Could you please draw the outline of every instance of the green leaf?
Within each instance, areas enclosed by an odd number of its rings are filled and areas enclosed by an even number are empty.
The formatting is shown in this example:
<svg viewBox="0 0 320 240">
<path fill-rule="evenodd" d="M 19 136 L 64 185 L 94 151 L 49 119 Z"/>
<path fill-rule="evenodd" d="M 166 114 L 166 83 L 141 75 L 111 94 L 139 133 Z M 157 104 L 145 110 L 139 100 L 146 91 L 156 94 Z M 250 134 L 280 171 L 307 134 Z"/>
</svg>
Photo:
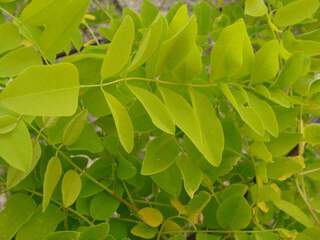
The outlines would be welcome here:
<svg viewBox="0 0 320 240">
<path fill-rule="evenodd" d="M 301 138 L 301 134 L 297 133 L 284 133 L 286 132 L 282 133 L 276 138 L 272 138 L 267 144 L 266 143 L 267 147 L 274 157 L 279 157 L 287 155 L 299 142 Z"/>
<path fill-rule="evenodd" d="M 189 216 L 194 216 L 199 213 L 201 213 L 211 200 L 211 196 L 208 192 L 204 191 L 201 191 L 192 198 L 188 203 L 187 208 L 187 212 Z"/>
<path fill-rule="evenodd" d="M 69 170 L 69 171 L 65 173 L 63 177 L 61 191 L 62 189 L 62 198 L 64 207 L 66 208 L 70 206 L 75 202 L 79 195 L 81 190 L 81 179 L 79 174 L 74 170 Z"/>
<path fill-rule="evenodd" d="M 52 157 L 48 162 L 44 178 L 43 189 L 43 196 L 42 209 L 44 213 L 46 209 L 50 202 L 53 193 L 58 183 L 62 173 L 62 169 L 61 164 L 59 158 L 55 157 Z"/>
<path fill-rule="evenodd" d="M 107 238 L 109 231 L 110 226 L 109 225 L 108 223 L 102 223 L 97 225 L 91 226 L 82 231 L 81 232 L 80 239 L 78 240 L 104 240 Z"/>
<path fill-rule="evenodd" d="M 109 194 L 105 192 L 101 192 L 101 193 L 95 195 L 92 199 L 90 205 L 90 215 L 94 218 L 92 219 L 101 220 L 106 220 L 111 217 L 114 212 L 116 212 L 120 205 L 119 201 Z M 122 196 L 123 192 L 123 190 L 120 186 L 116 185 L 114 191 L 120 196 Z"/>
<path fill-rule="evenodd" d="M 176 33 L 168 39 L 163 42 L 160 47 L 159 52 L 159 57 L 157 62 L 155 71 L 157 75 L 161 74 L 164 70 L 171 70 L 178 66 L 189 54 L 195 42 L 197 34 L 197 24 L 195 16 L 192 16 L 185 26 L 178 26 L 182 29 Z"/>
<path fill-rule="evenodd" d="M 245 14 L 250 16 L 257 17 L 265 15 L 268 11 L 268 9 L 264 1 L 265 0 L 246 0 L 245 5 Z"/>
<path fill-rule="evenodd" d="M 244 197 L 240 195 L 235 195 L 235 196 L 225 199 L 219 206 L 216 215 L 219 225 L 225 229 L 240 230 L 245 228 L 250 224 L 252 215 L 250 206 Z"/>
<path fill-rule="evenodd" d="M 275 114 L 271 106 L 266 102 L 262 100 L 252 93 L 248 92 L 249 102 L 253 109 L 255 110 L 261 121 L 264 129 L 273 136 L 276 137 L 279 135 L 279 131 L 278 122 Z"/>
<path fill-rule="evenodd" d="M 113 116 L 116 127 L 120 142 L 126 151 L 129 153 L 133 150 L 134 144 L 134 132 L 132 122 L 129 115 L 127 110 L 126 109 L 119 100 L 118 100 L 113 96 L 107 92 L 103 92 L 110 109 Z"/>
<path fill-rule="evenodd" d="M 57 227 L 58 224 L 64 219 L 64 215 L 62 211 L 57 206 L 53 205 L 49 205 L 45 212 L 41 212 L 41 206 L 38 207 L 36 211 L 33 215 L 32 217 L 18 232 L 15 239 L 18 240 L 29 240 L 31 239 L 36 240 L 40 240 L 44 239 L 47 234 L 54 232 Z"/>
<path fill-rule="evenodd" d="M 211 103 L 206 96 L 194 90 L 190 90 L 190 94 L 192 99 L 192 103 L 197 121 L 199 125 L 201 138 L 201 146 L 200 151 L 210 163 L 214 166 L 219 166 L 222 159 L 222 154 L 224 146 L 224 135 L 222 127 L 220 121 L 216 115 L 215 111 Z"/>
<path fill-rule="evenodd" d="M 191 82 L 197 77 L 200 75 L 203 69 L 202 58 L 202 51 L 195 43 L 194 45 L 191 49 L 189 54 L 180 65 L 175 68 L 173 72 L 174 78 L 175 81 L 180 82 Z"/>
<path fill-rule="evenodd" d="M 71 231 L 62 231 L 53 233 L 47 235 L 44 240 L 75 240 L 79 240 L 80 236 L 80 234 L 79 232 Z"/>
<path fill-rule="evenodd" d="M 129 61 L 135 34 L 134 23 L 131 17 L 127 15 L 123 20 L 117 31 L 114 36 L 105 56 L 102 66 L 101 71 L 101 78 L 105 79 L 109 78 L 119 73 L 126 65 Z"/>
<path fill-rule="evenodd" d="M 144 35 L 136 54 L 131 63 L 126 70 L 130 72 L 134 70 L 140 66 L 148 60 L 157 49 L 159 46 L 161 38 L 161 34 L 164 30 L 165 26 L 165 20 L 163 16 L 159 15 L 154 21 L 148 29 L 146 33 Z"/>
<path fill-rule="evenodd" d="M 21 41 L 21 36 L 20 38 L 19 32 L 17 28 L 13 23 L 9 22 L 6 22 L 0 25 L 0 36 L 7 36 L 0 39 L 0 55 L 19 46 Z"/>
<path fill-rule="evenodd" d="M 36 205 L 32 198 L 30 196 L 23 194 L 19 193 L 9 197 L 8 201 L 5 206 L 4 210 L 0 211 L 0 240 L 9 240 L 13 239 L 16 233 L 23 225 L 29 221 L 35 211 Z"/>
<path fill-rule="evenodd" d="M 277 234 L 270 232 L 256 232 L 258 233 L 254 233 L 255 239 L 256 240 L 280 240 L 279 236 Z"/>
<path fill-rule="evenodd" d="M 161 212 L 157 209 L 149 207 L 147 207 L 140 209 L 138 212 L 138 214 L 144 222 L 146 224 L 152 227 L 157 227 L 161 224 L 163 220 L 163 216 Z"/>
<path fill-rule="evenodd" d="M 33 66 L 28 68 L 20 74 L 11 82 L 7 86 L 0 96 L 0 103 L 9 109 L 20 114 L 40 116 L 60 116 L 73 115 L 75 112 L 77 107 L 79 86 L 77 69 L 71 64 L 67 63 L 61 63 L 61 64 L 41 66 Z"/>
<path fill-rule="evenodd" d="M 151 175 L 162 172 L 171 166 L 174 162 L 179 153 L 179 148 L 174 137 L 170 136 L 162 136 L 154 139 L 149 142 L 146 149 L 145 157 L 142 164 L 141 173 L 143 175 Z"/>
<path fill-rule="evenodd" d="M 15 129 L 9 132 L 4 134 L 0 134 L 0 156 L 11 166 L 21 171 L 26 172 L 31 167 L 32 163 L 32 143 L 30 135 L 28 129 L 23 121 L 24 120 L 19 120 Z"/>
<path fill-rule="evenodd" d="M 67 146 L 71 145 L 76 142 L 77 138 L 78 139 L 82 132 L 84 128 L 87 121 L 88 113 L 88 111 L 86 110 L 82 110 L 68 123 L 64 129 L 62 140 L 62 144 Z"/>
<path fill-rule="evenodd" d="M 187 193 L 190 197 L 191 198 L 193 198 L 195 192 L 198 190 L 203 179 L 203 173 L 200 167 L 197 163 L 196 159 L 191 158 L 190 156 L 185 153 L 181 153 L 176 159 L 176 162 L 179 169 L 183 178 L 184 183 L 184 187 Z"/>
<path fill-rule="evenodd" d="M 31 47 L 24 47 L 12 51 L 0 58 L 0 77 L 13 77 L 17 75 L 23 70 L 28 67 L 35 65 L 42 65 L 42 60 L 40 55 Z"/>
<path fill-rule="evenodd" d="M 169 134 L 174 134 L 175 132 L 175 126 L 171 117 L 168 111 L 165 107 L 161 100 L 155 95 L 144 89 L 136 87 L 129 85 L 129 88 L 141 103 L 144 107 L 149 115 L 153 123 L 160 129 Z"/>
<path fill-rule="evenodd" d="M 45 30 L 43 32 L 39 40 L 39 45 L 41 49 L 50 60 L 55 59 L 57 52 L 70 48 L 70 43 L 75 32 L 77 31 L 82 19 L 86 12 L 89 4 L 89 0 L 72 0 L 70 1 L 65 1 L 65 3 L 61 3 L 61 1 L 58 2 L 63 5 L 56 7 L 55 12 L 50 11 L 55 14 L 47 21 Z M 43 9 L 42 11 L 47 11 Z"/>
<path fill-rule="evenodd" d="M 132 178 L 137 174 L 137 170 L 133 163 L 128 159 L 125 158 L 121 155 L 117 157 L 118 164 L 117 171 L 117 175 L 120 180 L 127 180 Z"/>
<path fill-rule="evenodd" d="M 149 227 L 149 226 L 143 223 L 139 223 L 133 227 L 130 232 L 131 232 L 131 234 L 137 237 L 144 239 L 153 239 L 156 235 L 158 231 L 156 228 Z"/>
<path fill-rule="evenodd" d="M 25 172 L 12 167 L 9 167 L 7 170 L 7 175 L 6 184 L 8 189 L 10 189 L 14 187 L 27 177 L 36 166 L 38 162 L 40 159 L 42 151 L 39 142 L 34 140 L 32 146 L 33 150 L 32 159 L 32 163 L 29 169 Z"/>
<path fill-rule="evenodd" d="M 199 1 L 194 5 L 193 10 L 193 11 L 197 18 L 198 26 L 198 34 L 200 35 L 204 35 L 208 34 L 212 27 L 213 17 L 214 17 L 219 14 L 217 8 L 214 7 L 207 2 L 205 1 Z"/>
<path fill-rule="evenodd" d="M 320 124 L 314 123 L 312 124 L 308 124 L 304 129 L 304 137 L 308 143 L 315 145 L 320 144 Z"/>
<path fill-rule="evenodd" d="M 303 76 L 305 75 L 308 70 L 308 68 L 306 72 L 306 67 L 307 65 L 307 69 L 310 63 L 310 59 L 306 57 L 305 53 L 299 52 L 295 52 L 297 53 L 292 54 L 286 63 L 277 80 L 276 85 L 278 87 L 289 87 L 297 81 Z"/>
<path fill-rule="evenodd" d="M 267 42 L 256 52 L 255 57 L 254 64 L 252 69 L 251 78 L 252 83 L 256 84 L 259 83 L 271 81 L 276 75 L 278 73 L 279 67 L 279 61 L 278 57 L 280 52 L 280 48 L 279 44 L 276 40 L 272 40 L 268 42 Z"/>
<path fill-rule="evenodd" d="M 143 26 L 148 27 L 154 20 L 158 14 L 159 11 L 157 7 L 149 0 L 143 0 L 141 4 L 141 15 Z"/>
<path fill-rule="evenodd" d="M 311 227 L 315 224 L 313 222 L 302 210 L 292 203 L 284 200 L 280 200 L 273 200 L 273 202 L 277 208 L 278 208 L 289 216 L 290 216 L 300 223 L 307 227 Z"/>
<path fill-rule="evenodd" d="M 180 194 L 182 185 L 182 178 L 180 174 L 179 170 L 176 165 L 171 165 L 171 166 L 162 172 L 151 176 L 152 180 L 162 189 L 166 192 L 175 197 L 176 197 Z"/>
<path fill-rule="evenodd" d="M 295 156 L 297 157 L 287 157 L 275 158 L 273 163 L 267 165 L 267 174 L 269 178 L 276 179 L 281 181 L 285 180 L 298 173 L 305 167 L 303 158 L 299 156 Z"/>
<path fill-rule="evenodd" d="M 319 235 L 320 233 L 320 229 L 317 227 L 310 227 L 312 228 L 308 228 L 303 231 L 304 232 L 299 233 L 296 239 L 297 240 L 312 240 L 316 239 Z"/>
<path fill-rule="evenodd" d="M 281 27 L 285 27 L 299 23 L 308 18 L 311 18 L 314 13 L 316 12 L 319 7 L 319 1 L 317 0 L 298 0 L 290 2 L 288 4 L 277 10 L 276 15 L 275 13 L 274 21 L 277 25 Z"/>
<path fill-rule="evenodd" d="M 4 114 L 6 115 L 0 115 L 0 134 L 6 134 L 14 130 L 17 126 L 19 121 L 18 122 L 18 118 L 11 115 Z"/>
<path fill-rule="evenodd" d="M 196 238 L 196 240 L 219 240 L 220 238 L 220 236 L 217 236 L 205 233 L 197 233 Z"/>
<path fill-rule="evenodd" d="M 253 55 L 251 44 L 246 31 L 246 26 L 242 18 L 231 25 L 223 29 L 218 38 L 212 50 L 211 55 L 211 79 L 218 79 L 227 78 L 229 79 L 235 75 L 240 73 L 242 74 L 246 74 L 247 70 L 251 68 L 252 61 Z"/>
<path fill-rule="evenodd" d="M 273 162 L 272 158 L 272 154 L 269 151 L 266 145 L 262 142 L 255 142 L 250 145 L 249 153 L 254 157 L 256 157 L 265 161 L 266 162 Z"/>
</svg>

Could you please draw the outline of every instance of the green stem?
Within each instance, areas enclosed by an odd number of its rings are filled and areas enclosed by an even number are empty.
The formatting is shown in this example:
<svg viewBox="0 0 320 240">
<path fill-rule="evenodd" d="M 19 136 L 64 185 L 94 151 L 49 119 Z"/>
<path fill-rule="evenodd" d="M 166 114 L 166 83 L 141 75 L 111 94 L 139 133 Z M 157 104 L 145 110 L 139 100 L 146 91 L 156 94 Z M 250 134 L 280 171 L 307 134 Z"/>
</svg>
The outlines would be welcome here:
<svg viewBox="0 0 320 240">
<path fill-rule="evenodd" d="M 93 225 L 94 225 L 90 220 L 77 211 L 71 208 L 65 208 L 67 210 L 81 219 L 87 223 L 92 226 Z M 30 189 L 23 189 L 23 190 L 32 194 L 40 197 L 43 198 L 43 195 L 40 193 Z M 58 201 L 52 199 L 49 201 L 57 205 L 62 208 L 64 208 L 63 206 L 63 204 Z"/>
<path fill-rule="evenodd" d="M 133 205 L 129 202 L 123 198 L 114 191 L 98 181 L 93 177 L 73 162 L 71 158 L 61 151 L 58 151 L 59 149 L 59 147 L 54 146 L 56 145 L 51 144 L 49 140 L 43 133 L 39 133 L 39 132 L 40 131 L 30 124 L 29 125 L 30 127 L 39 134 L 40 134 L 43 139 L 58 152 L 60 156 L 61 156 L 76 170 L 82 174 L 95 184 L 103 189 L 112 196 L 116 199 L 121 203 L 125 205 L 129 208 L 135 213 L 139 210 L 136 206 Z"/>
</svg>

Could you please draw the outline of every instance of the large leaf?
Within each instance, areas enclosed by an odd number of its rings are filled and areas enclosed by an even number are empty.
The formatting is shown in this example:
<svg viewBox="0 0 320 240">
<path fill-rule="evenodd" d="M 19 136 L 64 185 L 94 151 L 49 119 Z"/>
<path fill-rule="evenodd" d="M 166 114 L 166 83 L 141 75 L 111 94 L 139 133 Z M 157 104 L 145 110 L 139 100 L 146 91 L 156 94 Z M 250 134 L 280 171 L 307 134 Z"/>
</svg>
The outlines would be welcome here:
<svg viewBox="0 0 320 240">
<path fill-rule="evenodd" d="M 161 74 L 165 70 L 171 70 L 178 66 L 188 55 L 194 44 L 196 39 L 197 33 L 197 24 L 195 16 L 192 16 L 186 25 L 181 27 L 183 28 L 164 42 L 160 45 L 159 56 L 156 67 L 156 75 Z"/>
<path fill-rule="evenodd" d="M 47 235 L 44 240 L 75 240 L 79 240 L 80 236 L 80 234 L 79 232 L 71 231 L 58 231 L 60 232 L 55 232 Z"/>
<path fill-rule="evenodd" d="M 9 198 L 3 211 L 0 212 L 0 240 L 10 240 L 14 237 L 16 233 L 25 223 L 29 221 L 35 211 L 36 205 L 32 198 L 30 196 L 23 194 L 15 194 Z"/>
<path fill-rule="evenodd" d="M 125 150 L 129 153 L 131 152 L 134 146 L 134 132 L 132 122 L 127 110 L 126 109 L 119 100 L 118 100 L 113 96 L 110 94 L 104 91 L 104 95 L 113 116 L 116 127 L 120 141 Z"/>
<path fill-rule="evenodd" d="M 129 88 L 142 104 L 148 113 L 153 123 L 159 128 L 165 132 L 169 134 L 174 134 L 175 130 L 175 127 L 172 119 L 164 105 L 159 98 L 155 95 L 144 89 L 136 87 L 130 85 Z"/>
<path fill-rule="evenodd" d="M 21 119 L 17 125 L 15 129 L 5 134 L 0 134 L 0 156 L 11 166 L 19 170 L 24 172 L 28 171 L 31 167 L 32 163 L 32 156 L 33 154 L 31 137 L 30 136 L 28 129 L 25 124 Z"/>
<path fill-rule="evenodd" d="M 91 226 L 81 231 L 80 240 L 104 240 L 106 239 L 109 232 L 109 229 L 110 227 L 108 223 L 102 223 L 97 225 Z"/>
<path fill-rule="evenodd" d="M 165 25 L 165 21 L 163 17 L 164 16 L 159 15 L 151 25 L 141 41 L 141 42 L 136 54 L 128 68 L 127 71 L 133 71 L 144 63 L 149 59 L 159 46 L 162 34 L 160 34 L 164 31 Z"/>
<path fill-rule="evenodd" d="M 191 97 L 195 115 L 200 128 L 201 142 L 201 148 L 200 152 L 202 152 L 206 159 L 214 166 L 218 166 L 220 163 L 222 158 L 222 154 L 224 147 L 224 135 L 222 127 L 219 119 L 218 119 L 211 103 L 206 96 L 194 90 L 190 90 Z"/>
<path fill-rule="evenodd" d="M 317 0 L 297 0 L 291 2 L 279 9 L 278 10 L 275 15 L 274 22 L 279 26 L 284 27 L 296 24 L 308 18 L 311 18 L 314 13 L 316 12 L 319 7 L 319 1 Z"/>
<path fill-rule="evenodd" d="M 36 211 L 32 217 L 18 232 L 16 236 L 16 240 L 28 240 L 32 239 L 35 240 L 43 240 L 47 234 L 54 232 L 58 224 L 63 220 L 64 216 L 63 212 L 57 206 L 53 205 L 49 205 L 45 212 L 41 212 L 41 206 L 38 207 Z"/>
<path fill-rule="evenodd" d="M 271 40 L 263 45 L 256 53 L 255 58 L 254 65 L 252 69 L 251 78 L 252 82 L 256 84 L 257 83 L 259 83 L 272 80 L 276 75 L 279 69 L 279 61 L 278 57 L 280 52 L 280 48 L 279 43 L 275 40 Z"/>
<path fill-rule="evenodd" d="M 109 78 L 119 73 L 125 66 L 128 62 L 130 57 L 131 52 L 135 34 L 134 23 L 131 17 L 127 15 L 123 20 L 117 31 L 114 36 L 105 56 L 101 70 L 101 75 L 103 79 Z"/>
<path fill-rule="evenodd" d="M 7 22 L 0 25 L 0 36 L 5 36 L 0 39 L 0 54 L 2 54 L 7 51 L 11 50 L 18 47 L 20 44 L 21 38 L 18 30 L 14 24 L 9 22 Z"/>
<path fill-rule="evenodd" d="M 175 159 L 179 153 L 179 148 L 174 137 L 170 136 L 162 136 L 152 140 L 148 143 L 144 160 L 142 165 L 141 174 L 146 175 L 150 175 L 162 172 L 172 165 L 174 163 Z"/>
<path fill-rule="evenodd" d="M 140 209 L 138 212 L 138 214 L 144 222 L 148 225 L 152 227 L 157 227 L 161 224 L 163 220 L 163 216 L 161 212 L 157 209 L 149 207 L 147 207 Z"/>
<path fill-rule="evenodd" d="M 20 73 L 21 71 L 30 66 L 36 65 L 40 65 L 42 64 L 42 60 L 40 55 L 31 47 L 27 47 L 23 48 L 20 48 L 16 50 L 12 51 L 0 58 L 0 77 L 13 77 Z"/>
<path fill-rule="evenodd" d="M 42 66 L 33 66 L 28 68 L 20 74 L 12 81 L 7 86 L 0 96 L 0 103 L 11 110 L 20 114 L 40 116 L 59 116 L 72 115 L 75 113 L 77 106 L 79 86 L 77 69 L 71 64 L 67 63 L 61 63 L 61 64 Z"/>
</svg>

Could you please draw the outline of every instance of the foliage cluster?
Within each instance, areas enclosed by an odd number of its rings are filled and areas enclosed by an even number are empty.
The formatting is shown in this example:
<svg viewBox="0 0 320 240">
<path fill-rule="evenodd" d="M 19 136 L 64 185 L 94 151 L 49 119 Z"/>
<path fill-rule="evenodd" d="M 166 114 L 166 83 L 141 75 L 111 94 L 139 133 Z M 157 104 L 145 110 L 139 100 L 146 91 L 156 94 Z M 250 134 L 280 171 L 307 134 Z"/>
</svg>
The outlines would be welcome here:
<svg viewBox="0 0 320 240">
<path fill-rule="evenodd" d="M 125 7 L 120 15 L 112 5 L 104 6 L 99 0 L 0 0 L 0 162 L 5 173 L 1 178 L 1 191 L 9 199 L 0 213 L 0 240 L 69 240 L 182 239 L 212 240 L 225 239 L 248 240 L 314 240 L 320 238 L 320 164 L 318 152 L 320 141 L 320 126 L 317 122 L 320 111 L 320 57 L 319 0 L 248 0 L 229 3 L 200 1 L 190 6 L 178 1 L 164 14 L 151 1 L 143 0 L 140 13 Z"/>
</svg>

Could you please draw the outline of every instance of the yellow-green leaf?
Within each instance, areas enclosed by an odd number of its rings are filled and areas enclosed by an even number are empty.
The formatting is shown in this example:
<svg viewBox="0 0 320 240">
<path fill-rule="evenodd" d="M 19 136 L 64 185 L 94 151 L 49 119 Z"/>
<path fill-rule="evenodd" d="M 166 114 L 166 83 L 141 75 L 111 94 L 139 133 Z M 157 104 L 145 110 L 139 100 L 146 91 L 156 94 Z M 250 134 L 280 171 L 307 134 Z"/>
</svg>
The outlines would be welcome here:
<svg viewBox="0 0 320 240">
<path fill-rule="evenodd" d="M 129 88 L 142 104 L 146 110 L 150 117 L 153 123 L 160 129 L 169 134 L 174 134 L 175 132 L 175 126 L 171 117 L 168 111 L 165 107 L 161 100 L 155 95 L 144 89 L 130 85 L 129 84 Z"/>
<path fill-rule="evenodd" d="M 17 124 L 17 125 L 13 130 L 8 132 L 4 134 L 0 134 L 0 156 L 11 166 L 21 171 L 25 172 L 31 167 L 32 161 L 32 143 L 30 135 L 28 129 L 25 124 L 21 119 Z"/>
<path fill-rule="evenodd" d="M 62 144 L 63 144 L 67 146 L 72 145 L 78 138 L 81 134 L 84 128 L 87 121 L 88 110 L 83 110 L 77 114 L 66 126 L 64 130 L 62 140 Z"/>
<path fill-rule="evenodd" d="M 79 85 L 77 69 L 72 64 L 66 63 L 42 66 L 32 66 L 28 68 L 20 74 L 14 80 L 9 83 L 0 96 L 0 103 L 9 109 L 20 114 L 39 116 L 58 116 L 73 115 L 77 109 Z"/>
<path fill-rule="evenodd" d="M 248 15 L 255 17 L 257 17 L 265 15 L 268 11 L 268 9 L 264 1 L 265 0 L 246 0 L 245 5 L 245 14 Z"/>
<path fill-rule="evenodd" d="M 104 95 L 113 116 L 120 142 L 126 151 L 129 153 L 131 152 L 134 146 L 134 132 L 132 122 L 127 110 L 122 104 L 122 103 L 113 96 L 110 94 L 104 91 Z"/>
<path fill-rule="evenodd" d="M 131 17 L 127 15 L 123 20 L 117 31 L 114 36 L 110 45 L 107 50 L 102 66 L 101 71 L 101 78 L 105 79 L 109 78 L 121 72 L 128 62 L 129 61 L 133 43 L 134 39 L 135 32 L 134 23 Z"/>
<path fill-rule="evenodd" d="M 311 18 L 314 13 L 316 12 L 319 7 L 319 1 L 317 0 L 296 0 L 290 2 L 286 5 L 279 9 L 277 11 L 275 15 L 274 21 L 277 25 L 281 27 L 285 27 L 299 23 L 308 18 Z"/>
<path fill-rule="evenodd" d="M 79 174 L 74 170 L 69 170 L 69 171 L 65 173 L 63 177 L 61 189 L 62 191 L 62 198 L 64 207 L 68 207 L 72 205 L 75 202 L 79 195 L 81 190 L 81 179 Z"/>
<path fill-rule="evenodd" d="M 140 209 L 138 212 L 139 215 L 144 222 L 145 223 L 150 226 L 153 227 L 157 227 L 161 224 L 163 220 L 163 216 L 161 212 L 157 209 L 149 207 L 147 207 Z"/>
<path fill-rule="evenodd" d="M 44 178 L 43 189 L 43 193 L 42 210 L 45 211 L 50 202 L 53 193 L 58 183 L 62 173 L 62 169 L 61 164 L 59 158 L 55 157 L 52 157 L 48 162 Z"/>
</svg>

